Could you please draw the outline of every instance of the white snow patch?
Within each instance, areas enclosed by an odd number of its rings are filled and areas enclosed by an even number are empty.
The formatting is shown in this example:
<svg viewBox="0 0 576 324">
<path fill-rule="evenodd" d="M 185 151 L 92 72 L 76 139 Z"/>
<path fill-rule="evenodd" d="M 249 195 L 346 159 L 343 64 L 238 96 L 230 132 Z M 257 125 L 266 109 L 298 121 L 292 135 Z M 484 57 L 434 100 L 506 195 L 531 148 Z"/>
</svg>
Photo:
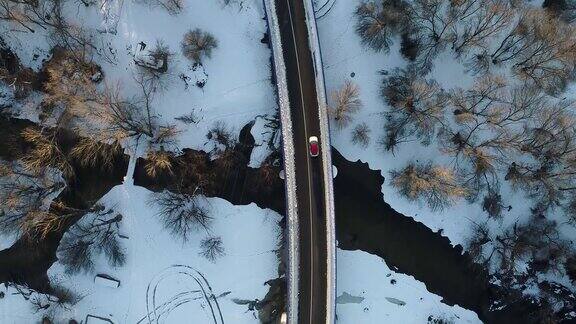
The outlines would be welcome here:
<svg viewBox="0 0 576 324">
<path fill-rule="evenodd" d="M 264 116 L 260 116 L 256 119 L 251 131 L 251 133 L 255 140 L 254 146 L 248 166 L 254 168 L 258 168 L 270 153 L 268 145 L 270 138 L 270 129 L 265 126 L 267 122 Z"/>
<path fill-rule="evenodd" d="M 378 323 L 426 323 L 429 316 L 448 318 L 454 319 L 456 323 L 481 323 L 476 314 L 457 305 L 449 306 L 441 302 L 442 298 L 427 291 L 426 286 L 412 277 L 392 271 L 381 258 L 362 251 L 348 251 L 337 249 L 337 295 L 347 294 L 364 299 L 357 303 L 339 303 L 336 310 L 339 323 L 361 323 L 365 324 Z M 390 283 L 393 278 L 396 284 Z"/>
<path fill-rule="evenodd" d="M 262 299 L 267 291 L 266 281 L 277 276 L 277 259 L 274 251 L 280 229 L 277 223 L 281 216 L 269 210 L 263 210 L 254 205 L 236 206 L 216 197 L 208 199 L 214 222 L 211 233 L 222 237 L 226 254 L 214 263 L 200 256 L 200 240 L 205 235 L 200 232 L 187 243 L 183 243 L 164 229 L 156 210 L 146 204 L 151 193 L 143 188 L 123 184 L 112 189 L 101 201 L 110 206 L 116 206 L 115 210 L 123 215 L 122 230 L 128 238 L 123 240 L 128 258 L 126 265 L 117 269 L 110 267 L 101 257 L 95 265 L 95 273 L 108 275 L 120 281 L 120 288 L 113 289 L 94 284 L 94 274 L 66 275 L 61 265 L 57 263 L 49 270 L 50 277 L 85 297 L 67 314 L 62 314 L 62 319 L 74 317 L 78 320 L 89 314 L 103 316 L 117 323 L 138 323 L 141 319 L 146 318 L 142 323 L 148 323 L 147 314 L 157 308 L 157 312 L 150 317 L 160 316 L 160 323 L 184 323 L 191 319 L 203 323 L 212 323 L 212 313 L 209 307 L 214 307 L 218 319 L 218 306 L 226 323 L 257 323 L 254 312 L 248 312 L 247 305 L 238 305 L 233 302 L 234 298 L 251 300 Z M 209 298 L 205 299 L 200 289 L 205 289 Z"/>
</svg>

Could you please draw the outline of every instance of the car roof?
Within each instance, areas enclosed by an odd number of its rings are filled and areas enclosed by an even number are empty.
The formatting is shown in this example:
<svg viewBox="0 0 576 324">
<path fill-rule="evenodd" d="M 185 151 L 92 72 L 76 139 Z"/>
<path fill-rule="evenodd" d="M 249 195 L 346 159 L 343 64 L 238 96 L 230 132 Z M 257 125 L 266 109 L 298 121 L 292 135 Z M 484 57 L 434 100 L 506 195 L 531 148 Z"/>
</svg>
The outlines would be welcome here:
<svg viewBox="0 0 576 324">
<path fill-rule="evenodd" d="M 315 136 L 311 136 L 309 139 L 309 141 L 318 141 L 318 138 Z"/>
</svg>

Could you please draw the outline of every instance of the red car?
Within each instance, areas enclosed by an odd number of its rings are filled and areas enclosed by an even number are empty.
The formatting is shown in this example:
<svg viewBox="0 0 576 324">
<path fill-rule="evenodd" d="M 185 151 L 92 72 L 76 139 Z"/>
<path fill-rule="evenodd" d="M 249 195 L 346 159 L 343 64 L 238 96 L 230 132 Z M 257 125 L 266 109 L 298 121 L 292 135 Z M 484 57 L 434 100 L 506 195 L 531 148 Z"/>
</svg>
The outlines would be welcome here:
<svg viewBox="0 0 576 324">
<path fill-rule="evenodd" d="M 317 157 L 319 154 L 319 149 L 318 138 L 315 136 L 311 136 L 309 139 L 309 152 L 310 156 L 315 157 Z"/>
</svg>

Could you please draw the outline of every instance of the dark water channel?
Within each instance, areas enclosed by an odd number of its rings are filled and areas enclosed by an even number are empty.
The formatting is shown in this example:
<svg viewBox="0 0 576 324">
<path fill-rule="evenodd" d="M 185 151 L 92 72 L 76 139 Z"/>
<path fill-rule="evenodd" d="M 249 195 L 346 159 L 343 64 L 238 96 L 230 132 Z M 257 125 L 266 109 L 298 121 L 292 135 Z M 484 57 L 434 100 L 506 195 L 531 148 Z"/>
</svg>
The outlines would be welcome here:
<svg viewBox="0 0 576 324">
<path fill-rule="evenodd" d="M 473 262 L 467 254 L 463 254 L 461 246 L 452 247 L 449 240 L 410 217 L 400 214 L 384 201 L 381 190 L 384 179 L 379 170 L 371 170 L 367 163 L 347 161 L 338 151 L 333 149 L 333 163 L 338 169 L 338 174 L 334 181 L 336 212 L 336 229 L 339 248 L 346 250 L 360 250 L 382 257 L 390 267 L 398 272 L 414 276 L 418 280 L 424 283 L 429 291 L 443 297 L 443 302 L 450 305 L 456 304 L 476 312 L 481 320 L 486 323 L 540 323 L 537 306 L 521 298 L 514 298 L 512 302 L 506 302 L 508 294 L 488 282 L 488 273 Z M 494 301 L 505 301 L 507 305 L 499 310 L 489 310 Z"/>
<path fill-rule="evenodd" d="M 333 149 L 333 161 L 338 169 L 338 176 L 334 179 L 336 210 L 337 237 L 340 249 L 361 250 L 381 257 L 395 271 L 411 275 L 425 284 L 429 291 L 443 297 L 445 304 L 456 304 L 476 312 L 485 323 L 538 323 L 536 307 L 526 300 L 518 299 L 497 311 L 491 311 L 490 306 L 495 301 L 503 299 L 503 292 L 488 283 L 488 274 L 470 260 L 460 247 L 452 247 L 449 240 L 418 222 L 393 210 L 383 199 L 381 189 L 384 180 L 379 171 L 370 170 L 366 163 L 348 161 Z M 280 181 L 273 181 L 264 189 L 261 182 L 262 170 L 247 167 L 253 143 L 248 126 L 242 130 L 239 143 L 240 158 L 234 167 L 222 169 L 216 161 L 211 161 L 208 155 L 201 151 L 185 150 L 178 159 L 180 168 L 176 168 L 174 177 L 152 179 L 146 176 L 143 167 L 146 162 L 142 160 L 136 165 L 135 184 L 155 191 L 174 188 L 176 182 L 181 186 L 190 187 L 199 181 L 184 171 L 193 165 L 212 175 L 215 181 L 203 192 L 209 196 L 220 197 L 238 205 L 248 204 L 254 202 L 262 208 L 269 208 L 285 215 L 284 184 Z M 15 281 L 31 285 L 42 290 L 49 290 L 46 271 L 56 259 L 56 249 L 63 233 L 56 233 L 48 241 L 35 243 L 20 239 L 12 248 L 0 251 L 0 282 Z M 116 170 L 102 171 L 77 168 L 79 175 L 59 198 L 71 205 L 81 208 L 96 201 L 112 187 L 120 182 L 127 169 L 127 159 L 124 155 L 118 162 Z M 281 299 L 286 294 L 283 280 L 269 281 L 270 293 L 259 305 L 261 318 L 274 318 L 283 307 Z M 0 133 L 5 139 L 14 137 L 8 134 L 18 134 L 23 127 L 33 126 L 30 122 L 13 119 L 0 119 Z M 0 146 L 0 157 L 6 160 L 14 159 L 27 149 L 20 141 L 5 141 Z M 274 172 L 279 171 L 279 166 L 274 166 Z M 279 273 L 284 271 L 281 263 Z"/>
<path fill-rule="evenodd" d="M 71 213 L 69 219 L 63 223 L 59 231 L 51 232 L 44 240 L 37 240 L 21 237 L 10 247 L 0 251 L 0 283 L 9 282 L 14 282 L 26 285 L 41 292 L 51 293 L 52 287 L 47 276 L 47 271 L 56 260 L 56 252 L 61 239 L 65 231 L 84 215 L 83 210 L 88 209 L 116 185 L 120 184 L 128 168 L 128 156 L 120 154 L 116 159 L 113 170 L 87 167 L 73 161 L 71 163 L 75 173 L 75 177 L 66 179 L 66 188 L 54 200 L 62 203 L 71 209 L 77 210 L 77 213 Z M 0 115 L 0 159 L 7 161 L 13 161 L 21 158 L 30 147 L 20 136 L 22 130 L 28 127 L 38 127 L 33 123 L 23 119 L 10 118 Z M 65 151 L 69 150 L 79 138 L 67 133 L 59 137 L 60 148 Z M 60 209 L 52 211 L 56 214 L 60 213 Z"/>
</svg>

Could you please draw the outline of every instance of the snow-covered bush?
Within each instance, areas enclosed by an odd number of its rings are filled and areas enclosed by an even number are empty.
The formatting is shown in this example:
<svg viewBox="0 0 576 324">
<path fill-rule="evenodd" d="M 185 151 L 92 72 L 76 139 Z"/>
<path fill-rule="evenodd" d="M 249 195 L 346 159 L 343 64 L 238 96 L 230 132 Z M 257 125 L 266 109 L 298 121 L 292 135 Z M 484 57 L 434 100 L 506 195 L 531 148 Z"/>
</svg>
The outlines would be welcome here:
<svg viewBox="0 0 576 324">
<path fill-rule="evenodd" d="M 114 213 L 114 210 L 110 209 L 106 210 L 103 206 L 96 206 L 91 208 L 91 212 L 85 216 L 71 227 L 64 235 L 58 249 L 58 259 L 66 268 L 66 272 L 71 274 L 83 272 L 89 272 L 93 271 L 95 259 L 98 255 L 103 254 L 111 266 L 118 267 L 124 265 L 126 261 L 126 255 L 119 238 L 120 224 L 122 220 L 122 215 Z"/>
<path fill-rule="evenodd" d="M 431 162 L 423 163 L 411 162 L 407 166 L 400 170 L 395 170 L 391 171 L 391 183 L 399 192 L 403 196 L 412 201 L 422 201 L 426 203 L 431 210 L 442 210 L 452 205 L 459 199 L 464 198 L 467 194 L 465 189 L 459 185 L 455 173 L 449 168 L 432 164 Z"/>
<path fill-rule="evenodd" d="M 383 1 L 364 1 L 359 4 L 355 11 L 356 21 L 356 30 L 361 38 L 363 44 L 377 51 L 388 51 L 394 35 L 405 28 L 405 16 L 407 4 L 402 0 L 385 0 Z"/>
<path fill-rule="evenodd" d="M 397 69 L 393 71 L 392 75 L 385 77 L 381 86 L 381 94 L 392 109 L 384 114 L 386 119 L 384 136 L 380 142 L 386 151 L 393 151 L 398 144 L 415 139 L 420 140 L 423 144 L 428 145 L 435 135 L 438 127 L 442 122 L 444 113 L 448 98 L 436 82 L 432 80 L 427 80 L 419 75 L 418 71 L 412 67 L 405 69 Z"/>
<path fill-rule="evenodd" d="M 343 86 L 338 90 L 332 93 L 332 105 L 329 109 L 330 115 L 338 128 L 344 128 L 353 120 L 353 116 L 362 106 L 362 102 L 360 99 L 360 94 L 358 86 L 349 80 L 347 80 Z"/>
<path fill-rule="evenodd" d="M 370 141 L 370 134 L 371 130 L 370 129 L 366 123 L 361 123 L 357 125 L 356 126 L 352 132 L 352 141 L 353 143 L 365 148 L 369 145 Z"/>
<path fill-rule="evenodd" d="M 190 30 L 184 35 L 184 39 L 182 40 L 181 45 L 183 55 L 189 59 L 193 62 L 197 63 L 201 63 L 204 58 L 210 58 L 213 50 L 217 48 L 218 43 L 213 35 L 198 28 L 194 29 L 195 30 Z"/>
<path fill-rule="evenodd" d="M 184 242 L 190 240 L 193 234 L 201 230 L 209 232 L 213 218 L 209 213 L 204 197 L 197 194 L 192 194 L 176 193 L 169 191 L 164 191 L 160 193 L 152 194 L 150 202 L 153 206 L 157 206 L 160 210 L 159 215 L 162 218 L 165 228 Z"/>
<path fill-rule="evenodd" d="M 173 174 L 173 164 L 174 158 L 172 153 L 161 150 L 162 151 L 157 151 L 149 150 L 146 157 L 146 162 L 145 169 L 147 174 L 151 177 L 155 178 L 161 176 L 165 176 Z"/>
<path fill-rule="evenodd" d="M 201 249 L 200 255 L 212 262 L 214 262 L 220 257 L 224 255 L 224 249 L 222 239 L 221 237 L 207 237 L 201 241 L 200 245 Z"/>
<path fill-rule="evenodd" d="M 180 13 L 184 10 L 184 1 L 182 0 L 138 0 L 141 2 L 152 7 L 159 7 L 165 10 L 170 14 L 172 15 L 176 15 Z"/>
</svg>

